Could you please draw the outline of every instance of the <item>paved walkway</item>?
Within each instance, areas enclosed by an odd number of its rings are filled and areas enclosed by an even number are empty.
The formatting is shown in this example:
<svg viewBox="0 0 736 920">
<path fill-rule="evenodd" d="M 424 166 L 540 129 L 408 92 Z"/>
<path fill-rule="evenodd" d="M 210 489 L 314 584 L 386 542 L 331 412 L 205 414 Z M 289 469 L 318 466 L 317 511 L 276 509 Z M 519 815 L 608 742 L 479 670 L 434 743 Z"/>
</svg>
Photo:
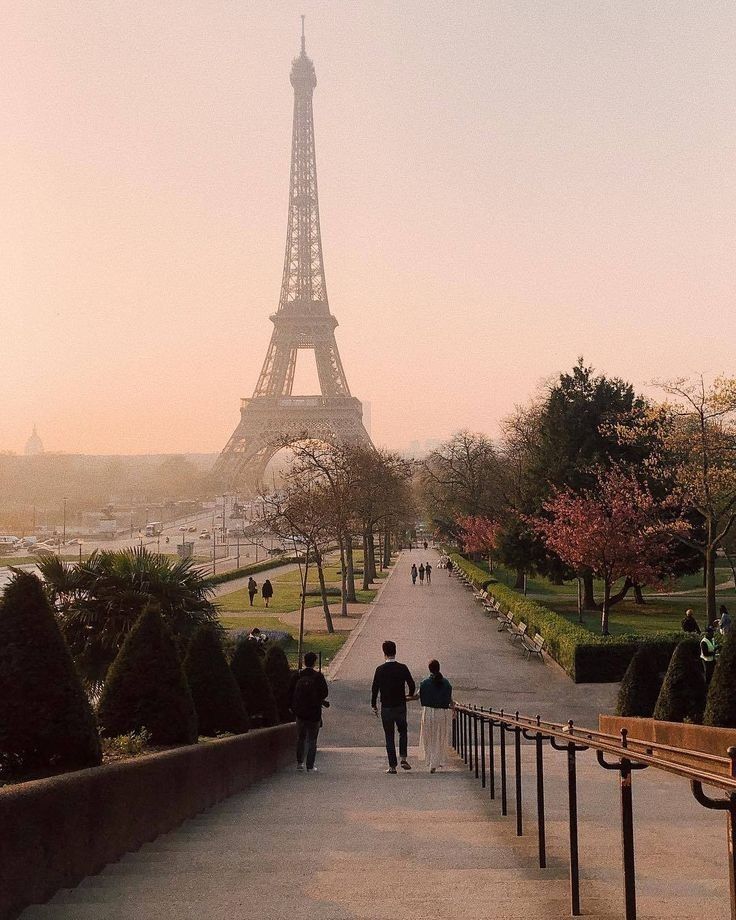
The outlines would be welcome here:
<svg viewBox="0 0 736 920">
<path fill-rule="evenodd" d="M 501 819 L 499 807 L 453 756 L 446 771 L 431 776 L 415 762 L 414 771 L 386 777 L 380 727 L 369 711 L 369 684 L 383 638 L 396 638 L 401 656 L 419 677 L 430 657 L 436 655 L 455 686 L 455 697 L 592 723 L 599 704 L 610 705 L 615 687 L 576 687 L 551 663 L 528 662 L 481 612 L 458 582 L 436 568 L 433 586 L 411 588 L 409 564 L 427 555 L 404 553 L 367 618 L 355 634 L 331 684 L 332 709 L 327 711 L 317 775 L 285 771 L 222 803 L 40 907 L 27 909 L 23 920 L 251 920 L 431 920 L 531 920 L 568 917 L 566 820 L 564 755 L 546 754 L 549 869 L 537 869 L 533 789 L 525 788 L 525 836 L 516 838 L 514 817 Z M 692 800 L 686 783 L 648 771 L 635 775 L 640 919 L 708 917 L 715 920 L 728 917 L 724 816 L 706 812 Z M 579 755 L 582 904 L 584 914 L 608 920 L 622 916 L 617 777 L 600 769 L 590 755 Z M 413 708 L 414 743 L 417 710 Z"/>
</svg>

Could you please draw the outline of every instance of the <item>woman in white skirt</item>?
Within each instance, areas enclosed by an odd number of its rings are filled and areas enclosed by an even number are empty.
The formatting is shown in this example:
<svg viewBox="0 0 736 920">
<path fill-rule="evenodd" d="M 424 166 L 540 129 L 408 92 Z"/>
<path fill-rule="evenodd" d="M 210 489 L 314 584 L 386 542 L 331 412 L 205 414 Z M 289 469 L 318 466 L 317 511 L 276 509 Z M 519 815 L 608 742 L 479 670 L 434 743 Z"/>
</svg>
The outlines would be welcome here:
<svg viewBox="0 0 736 920">
<path fill-rule="evenodd" d="M 432 774 L 445 763 L 449 746 L 451 723 L 452 689 L 451 684 L 442 674 L 438 660 L 431 660 L 428 665 L 430 673 L 421 683 L 419 689 L 419 696 L 422 707 L 421 726 L 419 746 L 419 755 L 428 765 Z"/>
</svg>

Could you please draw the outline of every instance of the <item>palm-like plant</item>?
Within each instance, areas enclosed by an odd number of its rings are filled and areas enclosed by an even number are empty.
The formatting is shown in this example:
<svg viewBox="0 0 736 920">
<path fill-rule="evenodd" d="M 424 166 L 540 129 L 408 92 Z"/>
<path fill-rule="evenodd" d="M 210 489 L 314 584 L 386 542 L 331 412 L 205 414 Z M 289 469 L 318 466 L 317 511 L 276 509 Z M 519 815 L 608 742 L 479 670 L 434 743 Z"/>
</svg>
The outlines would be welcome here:
<svg viewBox="0 0 736 920">
<path fill-rule="evenodd" d="M 88 560 L 78 564 L 64 563 L 54 556 L 39 561 L 39 568 L 59 617 L 62 629 L 83 676 L 90 685 L 99 687 L 128 633 L 149 601 L 157 603 L 182 652 L 195 627 L 203 623 L 216 622 L 216 607 L 211 600 L 213 589 L 191 560 L 177 560 L 141 547 L 117 551 L 101 551 L 93 553 Z"/>
</svg>

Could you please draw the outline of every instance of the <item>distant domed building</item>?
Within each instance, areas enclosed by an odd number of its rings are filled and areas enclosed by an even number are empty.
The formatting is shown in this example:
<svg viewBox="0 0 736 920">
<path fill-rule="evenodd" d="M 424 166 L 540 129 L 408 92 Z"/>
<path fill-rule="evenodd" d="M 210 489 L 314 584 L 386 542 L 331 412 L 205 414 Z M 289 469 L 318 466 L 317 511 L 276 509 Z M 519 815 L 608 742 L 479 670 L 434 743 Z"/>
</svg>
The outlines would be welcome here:
<svg viewBox="0 0 736 920">
<path fill-rule="evenodd" d="M 37 432 L 35 424 L 32 433 L 25 445 L 25 456 L 33 456 L 41 454 L 44 452 L 43 444 Z"/>
</svg>

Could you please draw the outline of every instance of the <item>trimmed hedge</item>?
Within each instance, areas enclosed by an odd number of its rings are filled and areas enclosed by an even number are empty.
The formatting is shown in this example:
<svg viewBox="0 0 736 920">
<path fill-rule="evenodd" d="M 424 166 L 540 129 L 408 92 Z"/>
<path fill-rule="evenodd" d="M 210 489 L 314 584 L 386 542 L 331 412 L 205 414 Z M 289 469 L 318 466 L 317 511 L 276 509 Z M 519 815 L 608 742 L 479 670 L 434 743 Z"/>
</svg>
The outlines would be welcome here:
<svg viewBox="0 0 736 920">
<path fill-rule="evenodd" d="M 642 645 L 633 656 L 620 685 L 617 703 L 616 714 L 620 716 L 646 718 L 651 718 L 663 683 L 662 662 L 656 650 L 649 645 Z"/>
<path fill-rule="evenodd" d="M 270 558 L 259 563 L 255 563 L 216 575 L 210 576 L 207 580 L 207 584 L 214 586 L 241 578 L 287 564 L 296 563 L 297 559 L 292 556 L 281 556 Z"/>
<path fill-rule="evenodd" d="M 687 639 L 680 642 L 673 654 L 666 673 L 653 714 L 654 719 L 672 722 L 689 722 L 698 724 L 702 722 L 706 699 L 706 690 L 703 670 L 699 657 L 699 642 L 695 639 Z"/>
<path fill-rule="evenodd" d="M 74 769 L 99 764 L 102 757 L 96 722 L 88 699 L 41 582 L 34 573 L 18 572 L 7 586 L 0 608 L 0 768 L 13 772 L 39 768 Z"/>
<path fill-rule="evenodd" d="M 528 624 L 530 633 L 539 632 L 546 641 L 546 650 L 576 683 L 592 682 L 597 683 L 621 681 L 636 650 L 644 645 L 651 647 L 666 664 L 683 636 L 682 632 L 662 633 L 650 638 L 630 634 L 604 637 L 593 634 L 582 626 L 571 622 L 556 612 L 506 586 L 496 582 L 485 571 L 455 552 L 450 552 L 452 563 L 463 571 L 478 589 L 485 588 L 504 613 L 513 612 L 515 620 L 522 620 Z"/>
<path fill-rule="evenodd" d="M 736 696 L 734 689 L 736 682 L 736 635 L 731 631 L 726 636 L 720 652 L 708 690 L 703 722 L 706 725 L 728 728 L 736 728 Z"/>
<path fill-rule="evenodd" d="M 173 636 L 163 618 L 157 605 L 148 604 L 127 636 L 110 669 L 100 698 L 98 713 L 101 733 L 105 738 L 148 729 L 153 745 L 196 744 L 198 735 L 196 712 L 190 689 L 186 681 Z"/>
</svg>

